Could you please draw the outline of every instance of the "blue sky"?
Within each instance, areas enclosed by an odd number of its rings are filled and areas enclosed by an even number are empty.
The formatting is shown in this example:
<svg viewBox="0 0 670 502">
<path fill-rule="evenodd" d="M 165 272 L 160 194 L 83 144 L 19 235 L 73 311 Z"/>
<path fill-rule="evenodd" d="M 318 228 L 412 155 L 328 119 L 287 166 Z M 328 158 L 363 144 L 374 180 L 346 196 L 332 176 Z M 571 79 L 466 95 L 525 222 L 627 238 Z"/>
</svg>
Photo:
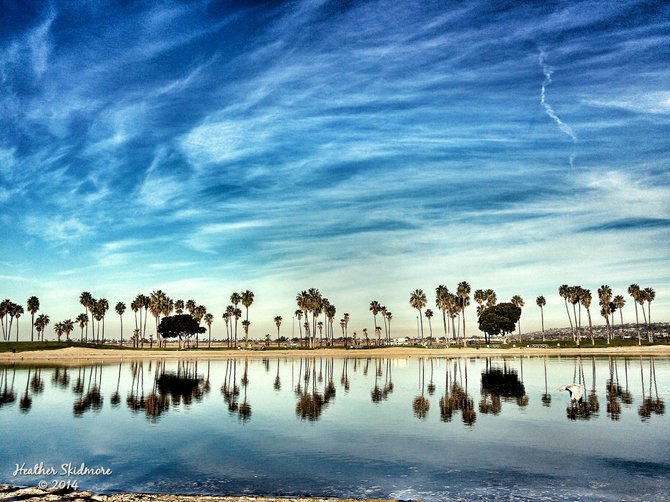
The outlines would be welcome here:
<svg viewBox="0 0 670 502">
<path fill-rule="evenodd" d="M 272 317 L 282 315 L 289 330 L 297 292 L 315 286 L 342 312 L 351 313 L 353 330 L 373 327 L 367 306 L 375 298 L 393 311 L 396 330 L 413 329 L 417 318 L 408 303 L 410 291 L 422 287 L 433 301 L 435 286 L 467 280 L 475 288 L 494 288 L 502 301 L 517 293 L 525 299 L 523 328 L 539 328 L 538 294 L 547 297 L 546 325 L 567 325 L 558 285 L 579 284 L 594 291 L 605 282 L 622 295 L 633 281 L 657 290 L 651 317 L 667 321 L 670 310 L 670 196 L 670 8 L 662 2 L 296 2 L 176 2 L 116 3 L 95 2 L 3 3 L 0 20 L 0 147 L 1 295 L 19 303 L 36 294 L 53 322 L 78 314 L 80 292 L 129 304 L 136 294 L 162 289 L 173 298 L 193 298 L 215 314 L 214 334 L 224 329 L 220 317 L 232 291 L 251 289 L 257 297 L 251 311 L 251 336 L 275 333 Z M 624 320 L 634 320 L 630 303 L 624 310 Z"/>
</svg>

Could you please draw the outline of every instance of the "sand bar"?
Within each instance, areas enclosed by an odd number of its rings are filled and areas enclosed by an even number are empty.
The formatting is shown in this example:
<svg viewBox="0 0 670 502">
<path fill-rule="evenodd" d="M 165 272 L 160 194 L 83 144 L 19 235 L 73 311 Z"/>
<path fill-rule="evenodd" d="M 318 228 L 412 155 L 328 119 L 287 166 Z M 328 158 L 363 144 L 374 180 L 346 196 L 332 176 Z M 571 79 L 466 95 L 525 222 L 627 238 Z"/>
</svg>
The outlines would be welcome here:
<svg viewBox="0 0 670 502">
<path fill-rule="evenodd" d="M 111 362 L 141 359 L 186 359 L 223 360 L 231 358 L 292 358 L 310 357 L 367 358 L 476 357 L 562 356 L 642 356 L 670 356 L 670 345 L 633 346 L 619 347 L 590 347 L 586 344 L 581 348 L 548 348 L 528 346 L 524 345 L 509 349 L 495 348 L 458 347 L 441 348 L 384 347 L 364 349 L 324 348 L 309 350 L 290 349 L 265 351 L 257 350 L 164 350 L 154 349 L 120 350 L 116 349 L 71 347 L 53 350 L 29 351 L 13 353 L 9 352 L 0 353 L 0 363 L 56 363 L 69 364 L 96 361 L 107 361 Z"/>
</svg>

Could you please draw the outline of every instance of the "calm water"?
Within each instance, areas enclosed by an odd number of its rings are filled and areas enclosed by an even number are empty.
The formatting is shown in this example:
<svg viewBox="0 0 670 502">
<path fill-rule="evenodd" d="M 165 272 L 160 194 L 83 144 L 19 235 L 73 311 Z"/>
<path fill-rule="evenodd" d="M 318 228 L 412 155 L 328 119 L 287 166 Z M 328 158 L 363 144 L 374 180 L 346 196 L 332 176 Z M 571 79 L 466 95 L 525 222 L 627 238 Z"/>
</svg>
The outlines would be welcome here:
<svg viewBox="0 0 670 502">
<path fill-rule="evenodd" d="M 2 442 L 0 483 L 36 486 L 41 479 L 51 483 L 77 478 L 80 489 L 110 492 L 121 491 L 233 494 L 313 495 L 437 500 L 514 498 L 519 499 L 663 500 L 670 491 L 670 421 L 663 402 L 670 394 L 670 359 L 666 358 L 561 358 L 419 359 L 244 359 L 216 361 L 141 361 L 69 368 L 0 366 L 0 427 Z M 556 389 L 571 382 L 584 382 L 586 397 L 583 405 L 569 406 L 569 395 Z M 62 474 L 61 464 L 111 469 L 107 475 Z M 25 463 L 26 470 L 41 462 L 43 470 L 54 469 L 57 474 L 23 474 L 13 472 Z"/>
</svg>

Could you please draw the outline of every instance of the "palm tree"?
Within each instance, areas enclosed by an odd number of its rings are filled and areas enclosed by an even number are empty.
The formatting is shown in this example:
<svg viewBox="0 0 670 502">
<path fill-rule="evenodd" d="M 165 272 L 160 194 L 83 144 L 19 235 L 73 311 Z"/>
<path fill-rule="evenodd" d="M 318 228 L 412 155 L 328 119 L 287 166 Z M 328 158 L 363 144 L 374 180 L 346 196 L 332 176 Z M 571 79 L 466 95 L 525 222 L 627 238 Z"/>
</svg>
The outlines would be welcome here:
<svg viewBox="0 0 670 502">
<path fill-rule="evenodd" d="M 334 347 L 334 335 L 333 326 L 334 318 L 336 314 L 337 310 L 335 305 L 329 303 L 325 311 L 328 322 L 329 329 L 330 333 L 330 345 Z"/>
<path fill-rule="evenodd" d="M 87 316 L 90 311 L 90 307 L 93 303 L 93 298 L 90 292 L 85 291 L 81 293 L 80 298 L 80 304 L 85 307 L 85 312 Z M 86 325 L 86 333 L 85 340 L 88 341 L 88 325 Z"/>
<path fill-rule="evenodd" d="M 443 285 L 439 285 L 436 289 L 436 307 L 442 311 L 443 316 L 443 320 L 444 334 L 446 338 L 448 334 L 448 326 L 446 320 L 446 313 L 448 306 L 448 296 L 449 292 L 447 287 Z"/>
<path fill-rule="evenodd" d="M 308 316 L 311 309 L 311 306 L 309 294 L 304 290 L 296 295 L 296 303 L 301 313 L 304 313 L 306 320 L 304 324 L 305 328 L 305 333 L 304 335 L 307 340 L 309 337 L 309 321 Z M 298 315 L 298 319 L 301 320 L 301 315 Z M 302 344 L 302 331 L 301 333 L 301 346 Z"/>
<path fill-rule="evenodd" d="M 58 338 L 59 343 L 61 341 L 61 337 L 63 333 L 63 325 L 61 322 L 54 324 L 54 331 Z"/>
<path fill-rule="evenodd" d="M 197 305 L 195 301 L 192 299 L 190 299 L 185 302 L 185 307 L 188 311 L 191 316 L 194 316 Z"/>
<path fill-rule="evenodd" d="M 568 316 L 572 334 L 574 339 L 575 335 L 572 320 L 567 303 L 568 298 L 570 293 L 570 287 L 564 284 L 559 287 L 559 295 L 564 299 L 566 310 Z"/>
<path fill-rule="evenodd" d="M 115 307 L 115 312 L 119 315 L 120 319 L 120 345 L 123 345 L 123 323 L 122 316 L 126 309 L 126 305 L 122 302 L 118 302 Z"/>
<path fill-rule="evenodd" d="M 302 340 L 302 325 L 301 321 L 303 313 L 302 309 L 297 309 L 294 313 L 294 325 L 295 323 L 295 319 L 299 320 L 298 321 L 299 331 L 299 339 Z M 294 335 L 294 330 L 292 335 L 293 337 Z"/>
<path fill-rule="evenodd" d="M 520 309 L 524 306 L 524 302 L 522 298 L 518 295 L 514 295 L 511 299 L 510 303 L 512 303 L 512 304 Z M 521 326 L 520 317 L 519 319 L 518 324 L 519 337 L 521 338 Z"/>
<path fill-rule="evenodd" d="M 277 340 L 278 348 L 280 345 L 280 328 L 282 321 L 283 320 L 281 316 L 275 316 L 274 319 L 275 324 L 277 328 Z"/>
<path fill-rule="evenodd" d="M 388 334 L 389 342 L 391 339 L 391 324 L 392 316 L 393 318 L 392 312 L 388 311 L 386 313 L 386 317 L 388 324 Z"/>
<path fill-rule="evenodd" d="M 5 320 L 8 315 L 11 309 L 12 303 L 10 299 L 4 299 L 0 304 L 0 322 L 2 323 L 3 339 L 4 341 L 8 341 L 7 330 L 6 331 Z"/>
<path fill-rule="evenodd" d="M 613 300 L 616 307 L 619 311 L 620 313 L 621 329 L 621 333 L 623 339 L 624 337 L 624 327 L 623 320 L 622 309 L 626 303 L 624 297 L 621 295 L 616 295 Z"/>
<path fill-rule="evenodd" d="M 637 307 L 638 303 L 638 299 L 640 295 L 641 290 L 639 285 L 634 283 L 628 287 L 628 294 L 633 298 L 635 307 L 636 319 L 636 329 L 638 337 L 638 342 L 641 346 L 641 333 L 639 327 L 639 322 L 638 309 Z"/>
<path fill-rule="evenodd" d="M 651 322 L 651 317 L 650 310 L 651 302 L 655 300 L 655 291 L 650 287 L 646 287 L 643 292 L 648 306 L 648 314 L 647 318 L 648 326 L 648 337 L 650 343 L 653 342 L 653 334 Z"/>
<path fill-rule="evenodd" d="M 198 323 L 199 326 L 200 324 L 207 312 L 205 306 L 201 305 L 199 305 L 194 309 L 194 313 L 193 316 L 194 318 Z M 196 333 L 196 349 L 199 345 L 199 335 L 200 334 Z"/>
<path fill-rule="evenodd" d="M 107 299 L 103 298 L 101 298 L 97 303 L 98 307 L 100 310 L 100 314 L 102 322 L 102 337 L 104 343 L 105 337 L 105 325 L 104 320 L 106 313 L 109 309 L 109 304 Z"/>
<path fill-rule="evenodd" d="M 347 344 L 348 334 L 348 325 L 350 318 L 350 314 L 345 312 L 343 318 L 343 319 L 345 323 L 345 348 Z"/>
<path fill-rule="evenodd" d="M 180 299 L 179 299 L 174 302 L 174 306 L 176 314 L 179 315 L 183 314 L 184 308 L 185 308 L 185 304 L 184 300 Z"/>
<path fill-rule="evenodd" d="M 467 281 L 463 281 L 458 284 L 456 293 L 460 300 L 461 311 L 462 315 L 463 329 L 463 346 L 466 347 L 466 332 L 465 313 L 465 309 L 469 304 L 469 296 L 471 289 L 470 285 Z"/>
<path fill-rule="evenodd" d="M 156 339 L 160 342 L 160 335 L 158 332 L 158 327 L 160 318 L 167 296 L 162 290 L 158 290 L 152 292 L 149 298 L 149 309 L 151 313 L 155 318 L 156 334 Z"/>
<path fill-rule="evenodd" d="M 32 295 L 27 301 L 27 308 L 31 315 L 31 341 L 33 341 L 34 333 L 33 328 L 34 330 L 35 315 L 37 311 L 38 311 L 40 307 L 40 303 L 38 297 Z"/>
<path fill-rule="evenodd" d="M 246 290 L 241 293 L 241 302 L 245 309 L 245 318 L 248 322 L 249 318 L 248 314 L 249 312 L 249 307 L 253 304 L 254 298 L 254 294 L 251 290 Z"/>
<path fill-rule="evenodd" d="M 16 304 L 15 305 L 13 311 L 13 317 L 17 319 L 16 332 L 16 340 L 18 343 L 19 333 L 19 325 L 18 320 L 24 312 L 22 305 Z"/>
<path fill-rule="evenodd" d="M 609 344 L 611 338 L 609 316 L 612 312 L 612 306 L 611 302 L 612 296 L 612 289 L 607 285 L 602 285 L 598 290 L 601 308 L 601 315 L 605 318 L 606 322 L 607 334 L 607 343 Z"/>
<path fill-rule="evenodd" d="M 214 316 L 210 313 L 206 313 L 204 316 L 204 320 L 208 327 L 208 335 L 209 337 L 208 348 L 211 348 L 211 326 L 214 320 Z"/>
<path fill-rule="evenodd" d="M 431 341 L 432 344 L 433 333 L 432 335 L 432 327 L 431 320 L 434 314 L 432 310 L 427 308 L 424 314 L 429 324 L 429 329 Z"/>
<path fill-rule="evenodd" d="M 311 288 L 307 291 L 309 298 L 309 305 L 311 306 L 312 318 L 312 336 L 310 340 L 310 346 L 313 347 L 314 345 L 314 340 L 316 333 L 316 323 L 318 317 L 322 311 L 323 307 L 323 298 L 321 292 L 316 288 Z"/>
<path fill-rule="evenodd" d="M 248 342 L 248 332 L 250 324 L 251 324 L 250 321 L 249 321 L 245 319 L 242 323 L 243 328 L 245 335 L 245 348 L 247 348 L 249 347 Z"/>
<path fill-rule="evenodd" d="M 38 332 L 38 339 L 40 334 L 41 334 L 42 342 L 44 337 L 44 332 L 46 328 L 50 321 L 49 316 L 44 314 L 40 314 L 37 318 L 35 322 L 35 327 Z"/>
<path fill-rule="evenodd" d="M 409 302 L 411 306 L 419 311 L 419 317 L 421 325 L 420 334 L 421 340 L 423 340 L 422 309 L 427 305 L 427 299 L 425 294 L 422 289 L 416 289 L 411 293 Z"/>
<path fill-rule="evenodd" d="M 567 299 L 573 306 L 573 315 L 575 326 L 573 334 L 573 340 L 575 340 L 577 346 L 579 347 L 581 342 L 581 296 L 584 290 L 581 286 L 571 286 L 568 288 Z M 580 313 L 579 317 L 577 316 L 576 307 L 578 303 L 580 307 Z"/>
<path fill-rule="evenodd" d="M 245 310 L 245 320 L 248 321 L 249 319 L 249 308 L 254 301 L 254 296 L 253 292 L 252 292 L 247 289 L 240 294 L 240 300 Z M 245 332 L 244 339 L 245 343 L 249 342 L 248 341 L 248 337 L 249 325 L 252 323 L 249 323 Z"/>
<path fill-rule="evenodd" d="M 536 298 L 536 302 L 537 306 L 541 309 L 541 316 L 542 338 L 543 343 L 545 340 L 544 322 L 543 319 L 543 309 L 545 305 L 546 307 L 546 300 L 544 296 L 539 296 Z"/>
<path fill-rule="evenodd" d="M 226 311 L 223 313 L 222 317 L 224 320 L 226 327 L 226 334 L 227 346 L 230 347 L 231 340 L 230 337 L 229 325 L 230 319 L 232 316 L 232 305 L 231 307 L 230 305 L 226 307 Z"/>
<path fill-rule="evenodd" d="M 235 313 L 238 309 L 237 306 L 242 299 L 239 293 L 235 292 L 231 294 L 230 299 L 231 302 L 234 307 L 233 312 L 235 318 L 234 339 L 237 347 L 237 327 L 238 321 L 241 316 L 236 315 Z"/>
<path fill-rule="evenodd" d="M 73 331 L 74 327 L 74 322 L 70 319 L 68 319 L 62 322 L 62 329 L 66 336 L 66 338 L 69 342 L 69 334 Z"/>
<path fill-rule="evenodd" d="M 81 328 L 80 341 L 83 341 L 84 332 L 84 328 L 88 323 L 88 318 L 87 314 L 83 313 L 80 313 L 77 317 L 75 321 L 79 324 L 80 328 Z"/>
<path fill-rule="evenodd" d="M 592 295 L 591 290 L 587 289 L 583 289 L 580 296 L 581 305 L 583 305 L 586 310 L 589 324 L 589 331 L 591 340 L 593 345 L 595 345 L 595 342 L 592 325 L 592 321 L 590 313 L 590 307 L 592 300 Z"/>
<path fill-rule="evenodd" d="M 376 321 L 376 317 L 380 310 L 381 310 L 381 306 L 379 302 L 375 300 L 374 300 L 370 302 L 369 309 L 372 312 L 374 321 L 375 331 L 376 332 L 377 325 Z"/>
<path fill-rule="evenodd" d="M 242 311 L 238 308 L 234 308 L 233 311 L 233 315 L 235 319 L 235 331 L 234 335 L 235 341 L 235 345 L 237 348 L 237 326 L 238 322 L 242 315 Z"/>
</svg>

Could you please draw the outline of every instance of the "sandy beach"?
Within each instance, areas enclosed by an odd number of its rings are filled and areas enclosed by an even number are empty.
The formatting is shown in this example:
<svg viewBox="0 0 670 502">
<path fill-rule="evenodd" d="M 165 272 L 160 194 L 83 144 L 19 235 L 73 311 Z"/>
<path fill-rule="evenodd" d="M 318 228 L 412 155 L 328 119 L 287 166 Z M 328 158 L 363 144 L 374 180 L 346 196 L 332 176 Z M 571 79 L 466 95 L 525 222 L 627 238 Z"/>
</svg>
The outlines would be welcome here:
<svg viewBox="0 0 670 502">
<path fill-rule="evenodd" d="M 127 350 L 72 347 L 54 350 L 29 351 L 13 353 L 9 352 L 0 353 L 0 363 L 28 363 L 33 362 L 44 363 L 75 364 L 93 361 L 105 361 L 112 362 L 139 359 L 202 359 L 219 360 L 233 358 L 257 358 L 275 357 L 290 358 L 314 357 L 385 358 L 454 357 L 497 357 L 550 356 L 641 356 L 670 356 L 670 345 L 614 347 L 590 347 L 585 345 L 581 348 L 547 348 L 521 344 L 517 347 L 508 349 L 496 348 L 457 347 L 441 348 L 385 347 L 362 349 L 324 348 L 309 350 L 290 349 L 265 351 L 253 350 L 222 351 L 218 350 L 171 350 L 149 349 Z"/>
</svg>

